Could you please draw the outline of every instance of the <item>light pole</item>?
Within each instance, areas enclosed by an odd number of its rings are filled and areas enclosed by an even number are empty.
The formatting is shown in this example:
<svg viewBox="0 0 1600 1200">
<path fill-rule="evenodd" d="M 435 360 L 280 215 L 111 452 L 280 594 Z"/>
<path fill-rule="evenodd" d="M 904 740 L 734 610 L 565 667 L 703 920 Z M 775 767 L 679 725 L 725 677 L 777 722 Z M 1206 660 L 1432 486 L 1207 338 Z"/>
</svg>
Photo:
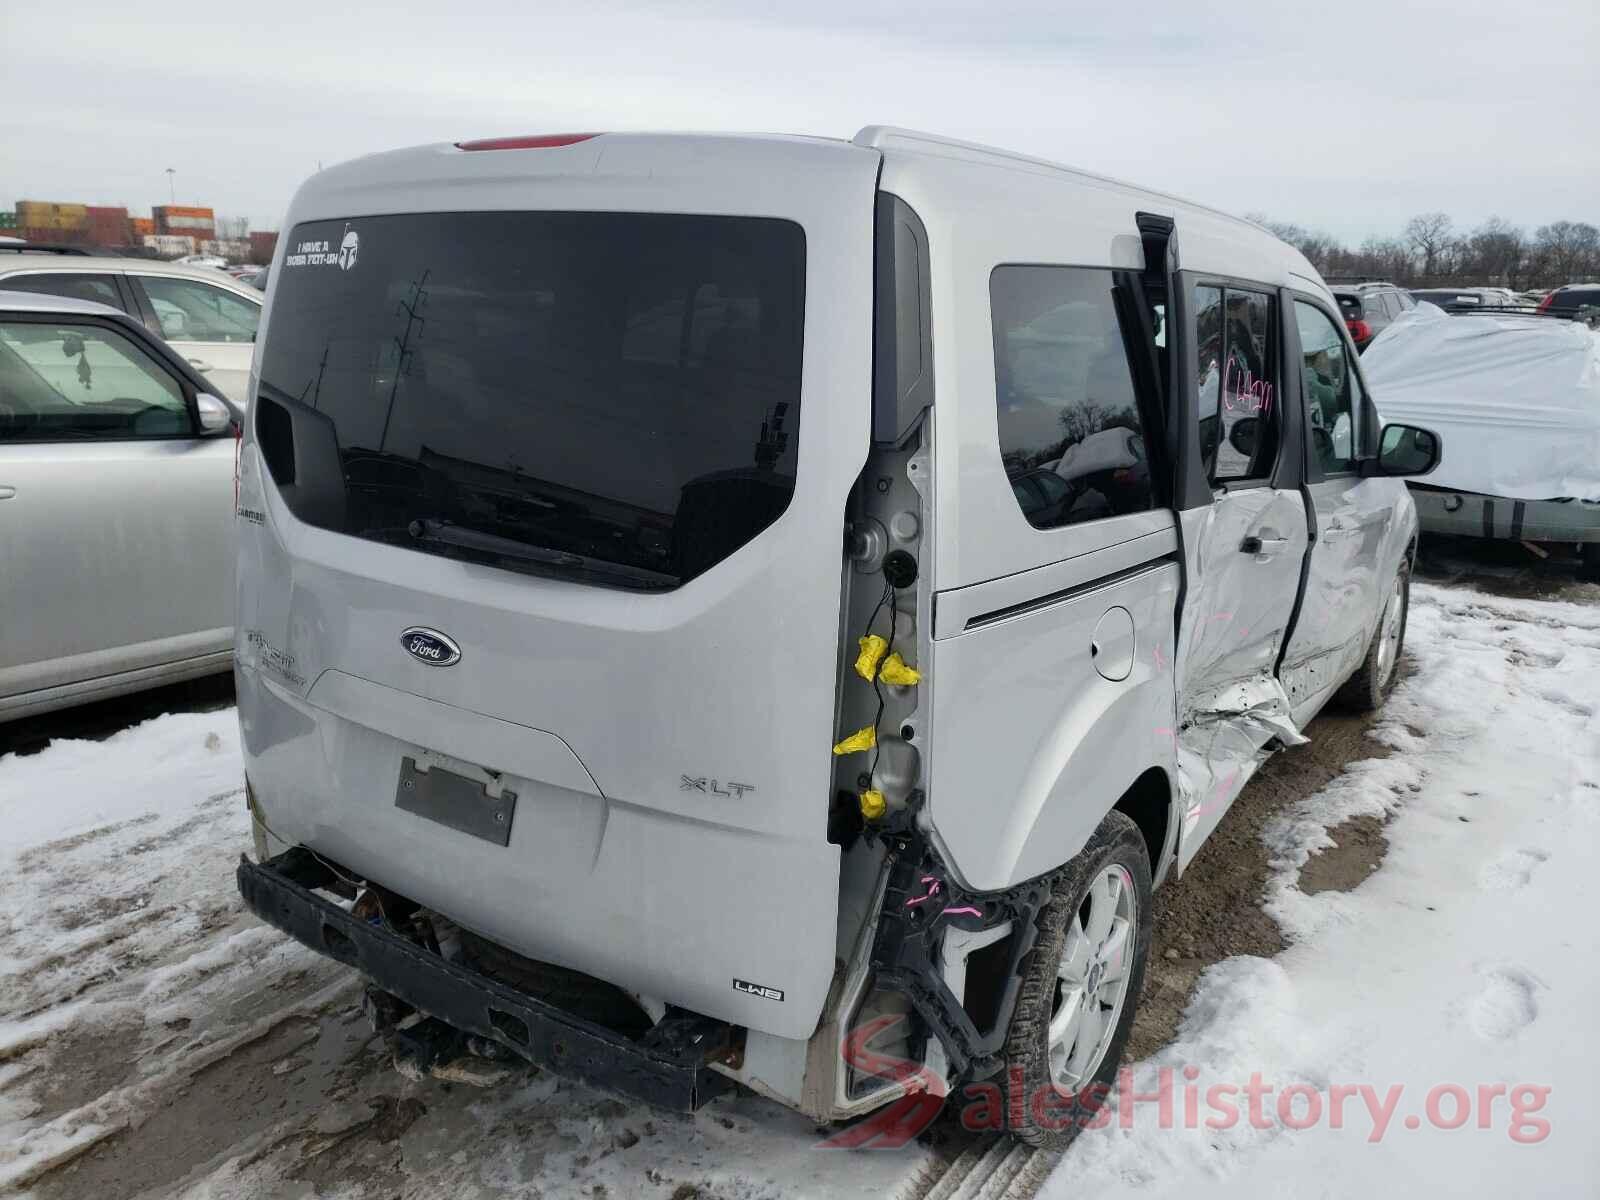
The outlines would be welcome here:
<svg viewBox="0 0 1600 1200">
<path fill-rule="evenodd" d="M 164 169 L 169 178 L 169 192 L 170 202 L 175 205 L 175 169 L 171 167 Z"/>
</svg>

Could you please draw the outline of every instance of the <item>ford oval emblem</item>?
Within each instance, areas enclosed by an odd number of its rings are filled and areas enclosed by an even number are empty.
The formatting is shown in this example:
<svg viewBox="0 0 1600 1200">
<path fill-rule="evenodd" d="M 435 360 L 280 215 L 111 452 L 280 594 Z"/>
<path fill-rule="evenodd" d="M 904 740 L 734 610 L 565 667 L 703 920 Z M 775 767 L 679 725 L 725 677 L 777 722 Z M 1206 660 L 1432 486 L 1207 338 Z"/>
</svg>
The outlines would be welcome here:
<svg viewBox="0 0 1600 1200">
<path fill-rule="evenodd" d="M 449 666 L 459 661 L 461 654 L 459 646 L 449 637 L 439 631 L 423 627 L 412 627 L 403 631 L 400 638 L 402 646 L 411 656 L 421 662 L 435 666 Z"/>
</svg>

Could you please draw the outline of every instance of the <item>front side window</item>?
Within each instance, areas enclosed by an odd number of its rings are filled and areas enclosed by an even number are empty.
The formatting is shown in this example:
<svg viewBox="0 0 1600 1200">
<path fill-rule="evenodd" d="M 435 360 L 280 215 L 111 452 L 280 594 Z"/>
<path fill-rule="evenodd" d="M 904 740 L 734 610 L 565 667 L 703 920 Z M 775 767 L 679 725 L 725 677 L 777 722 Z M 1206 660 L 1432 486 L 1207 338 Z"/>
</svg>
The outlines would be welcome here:
<svg viewBox="0 0 1600 1200">
<path fill-rule="evenodd" d="M 260 316 L 260 306 L 216 287 L 185 279 L 141 275 L 140 280 L 159 321 L 162 336 L 170 340 L 218 343 L 248 343 L 254 340 Z"/>
<path fill-rule="evenodd" d="M 1296 300 L 1295 307 L 1302 351 L 1302 382 L 1313 454 L 1325 475 L 1354 472 L 1358 455 L 1356 415 L 1359 411 L 1359 384 L 1349 364 L 1343 339 L 1330 316 L 1314 304 Z"/>
<path fill-rule="evenodd" d="M 193 436 L 192 418 L 177 380 L 146 352 L 122 334 L 98 326 L 29 322 L 0 322 L 0 441 L 107 440 Z"/>
<path fill-rule="evenodd" d="M 780 219 L 643 213 L 486 212 L 416 214 L 306 223 L 293 230 L 277 277 L 274 318 L 262 350 L 256 424 L 267 465 L 299 518 L 322 527 L 423 552 L 608 586 L 664 590 L 691 579 L 732 554 L 780 517 L 795 490 L 804 320 L 805 236 L 800 225 Z M 316 436 L 330 443 L 312 461 L 288 462 L 289 448 Z M 297 438 L 280 436 L 292 420 Z"/>
<path fill-rule="evenodd" d="M 0 289 L 73 298 L 100 303 L 126 311 L 114 279 L 111 275 L 73 272 L 36 273 L 13 276 L 0 280 Z"/>
<path fill-rule="evenodd" d="M 1249 480 L 1263 480 L 1270 474 L 1277 457 L 1281 416 L 1277 393 L 1273 330 L 1275 300 L 1265 293 L 1213 285 L 1196 285 L 1191 293 L 1196 325 L 1196 369 L 1200 442 L 1207 476 L 1213 487 Z"/>
<path fill-rule="evenodd" d="M 1000 454 L 1014 494 L 1027 520 L 1036 528 L 1048 529 L 1108 516 L 1148 510 L 1154 502 L 1137 398 L 1125 340 L 1114 302 L 1113 276 L 1111 270 L 1044 266 L 1000 266 L 990 279 Z"/>
</svg>

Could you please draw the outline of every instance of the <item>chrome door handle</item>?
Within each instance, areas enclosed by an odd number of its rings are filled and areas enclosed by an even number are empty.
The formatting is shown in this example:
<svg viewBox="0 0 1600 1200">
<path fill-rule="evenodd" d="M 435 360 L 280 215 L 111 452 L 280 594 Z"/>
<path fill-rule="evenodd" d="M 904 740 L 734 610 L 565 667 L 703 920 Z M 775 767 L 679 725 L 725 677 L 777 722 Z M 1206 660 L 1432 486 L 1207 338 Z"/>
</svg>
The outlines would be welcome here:
<svg viewBox="0 0 1600 1200">
<path fill-rule="evenodd" d="M 1244 538 L 1240 545 L 1240 552 L 1253 555 L 1274 553 L 1287 544 L 1288 539 L 1280 537 L 1263 537 L 1251 535 Z"/>
<path fill-rule="evenodd" d="M 8 499 L 14 497 L 16 493 L 15 487 L 7 485 L 0 485 L 0 500 Z"/>
</svg>

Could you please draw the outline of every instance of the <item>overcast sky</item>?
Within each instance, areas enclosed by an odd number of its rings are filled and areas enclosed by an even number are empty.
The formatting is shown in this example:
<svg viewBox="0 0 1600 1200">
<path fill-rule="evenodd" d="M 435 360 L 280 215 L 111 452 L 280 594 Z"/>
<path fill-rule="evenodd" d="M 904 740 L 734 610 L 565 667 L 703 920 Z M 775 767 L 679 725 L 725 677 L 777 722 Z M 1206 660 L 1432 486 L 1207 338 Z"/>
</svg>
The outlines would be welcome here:
<svg viewBox="0 0 1600 1200">
<path fill-rule="evenodd" d="M 1600 0 L 1456 0 L 1452 3 L 1153 0 L 929 0 L 898 6 L 855 0 L 782 5 L 755 0 L 698 0 L 676 5 L 600 0 L 542 10 L 538 3 L 215 3 L 177 7 L 75 0 L 67 17 L 37 3 L 0 5 L 8 116 L 0 143 L 0 205 L 24 199 L 122 204 L 140 212 L 168 199 L 167 167 L 176 169 L 176 198 L 275 229 L 297 183 L 324 164 L 407 144 L 524 132 L 633 129 L 758 130 L 849 136 L 866 123 L 897 124 L 1000 145 L 1171 191 L 1236 212 L 1260 212 L 1358 241 L 1369 233 L 1392 233 L 1416 212 L 1442 208 L 1467 227 L 1494 213 L 1530 227 L 1561 217 L 1600 223 Z"/>
</svg>

